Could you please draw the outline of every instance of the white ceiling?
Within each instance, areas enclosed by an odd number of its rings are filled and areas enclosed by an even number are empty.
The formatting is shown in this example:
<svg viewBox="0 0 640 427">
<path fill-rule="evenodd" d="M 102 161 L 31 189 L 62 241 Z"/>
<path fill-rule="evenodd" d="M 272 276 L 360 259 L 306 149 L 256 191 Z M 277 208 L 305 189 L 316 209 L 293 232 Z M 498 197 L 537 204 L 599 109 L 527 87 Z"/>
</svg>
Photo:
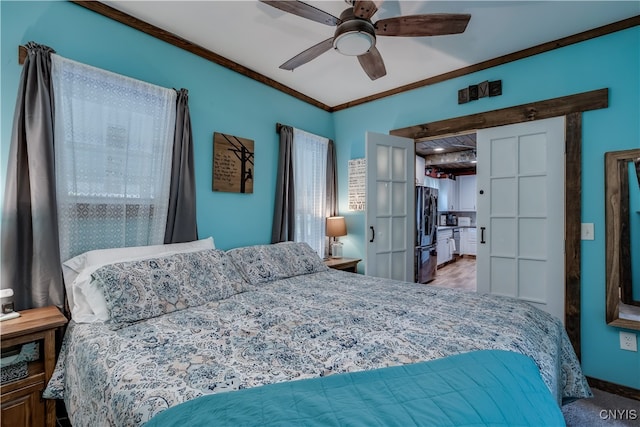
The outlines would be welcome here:
<svg viewBox="0 0 640 427">
<path fill-rule="evenodd" d="M 289 14 L 257 1 L 142 1 L 118 0 L 103 3 L 181 37 L 332 107 L 514 52 L 635 16 L 640 14 L 640 1 L 384 1 L 371 20 L 423 13 L 470 13 L 472 17 L 464 34 L 420 38 L 378 37 L 376 45 L 386 63 L 387 75 L 374 81 L 367 77 L 355 57 L 348 57 L 331 50 L 293 71 L 279 70 L 281 64 L 308 48 L 332 36 L 335 28 Z M 305 2 L 336 16 L 349 6 L 344 0 Z"/>
</svg>

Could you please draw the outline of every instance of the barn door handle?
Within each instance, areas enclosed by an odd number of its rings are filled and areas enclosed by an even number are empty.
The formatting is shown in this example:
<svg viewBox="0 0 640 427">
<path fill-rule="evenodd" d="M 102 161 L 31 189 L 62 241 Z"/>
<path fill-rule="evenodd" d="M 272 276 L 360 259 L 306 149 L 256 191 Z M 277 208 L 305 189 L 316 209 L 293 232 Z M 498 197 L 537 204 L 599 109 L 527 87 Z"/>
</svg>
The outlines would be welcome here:
<svg viewBox="0 0 640 427">
<path fill-rule="evenodd" d="M 372 232 L 372 236 L 369 242 L 374 242 L 375 236 L 375 231 L 373 226 L 370 226 L 371 232 Z"/>
<path fill-rule="evenodd" d="M 481 239 L 480 243 L 483 244 L 487 243 L 486 242 L 484 237 L 485 227 L 481 227 Z"/>
</svg>

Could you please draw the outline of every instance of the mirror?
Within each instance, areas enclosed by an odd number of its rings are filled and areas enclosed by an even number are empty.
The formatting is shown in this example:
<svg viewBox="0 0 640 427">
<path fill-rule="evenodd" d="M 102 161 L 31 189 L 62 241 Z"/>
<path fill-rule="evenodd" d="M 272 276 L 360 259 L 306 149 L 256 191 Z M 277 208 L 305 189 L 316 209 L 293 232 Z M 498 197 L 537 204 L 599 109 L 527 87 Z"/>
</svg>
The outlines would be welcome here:
<svg viewBox="0 0 640 427">
<path fill-rule="evenodd" d="M 640 240 L 640 149 L 632 149 L 605 153 L 605 199 L 606 233 L 606 320 L 609 325 L 640 330 Z"/>
<path fill-rule="evenodd" d="M 629 250 L 629 254 L 622 253 L 623 265 L 624 269 L 622 271 L 627 273 L 629 280 L 621 279 L 621 301 L 625 304 L 634 305 L 640 307 L 640 278 L 639 274 L 640 266 L 640 231 L 639 227 L 640 221 L 640 158 L 635 158 L 633 162 L 628 162 L 627 166 L 628 176 L 628 187 L 621 195 L 621 206 L 623 218 L 628 215 L 629 219 L 628 246 L 623 242 L 622 250 Z M 629 266 L 625 261 L 629 259 Z M 627 206 L 629 211 L 624 211 Z M 628 204 L 624 202 L 628 199 Z"/>
</svg>

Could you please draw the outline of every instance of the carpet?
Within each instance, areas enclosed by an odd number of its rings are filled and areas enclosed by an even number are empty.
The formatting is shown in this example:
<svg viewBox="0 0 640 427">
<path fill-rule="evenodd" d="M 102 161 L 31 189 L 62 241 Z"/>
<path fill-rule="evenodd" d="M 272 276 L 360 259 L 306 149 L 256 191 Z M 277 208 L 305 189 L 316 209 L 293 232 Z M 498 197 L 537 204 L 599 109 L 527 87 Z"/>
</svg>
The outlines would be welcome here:
<svg viewBox="0 0 640 427">
<path fill-rule="evenodd" d="M 594 397 L 589 399 L 582 399 L 563 406 L 562 410 L 568 427 L 617 427 L 640 426 L 640 401 L 626 398 L 596 389 L 592 387 Z"/>
</svg>

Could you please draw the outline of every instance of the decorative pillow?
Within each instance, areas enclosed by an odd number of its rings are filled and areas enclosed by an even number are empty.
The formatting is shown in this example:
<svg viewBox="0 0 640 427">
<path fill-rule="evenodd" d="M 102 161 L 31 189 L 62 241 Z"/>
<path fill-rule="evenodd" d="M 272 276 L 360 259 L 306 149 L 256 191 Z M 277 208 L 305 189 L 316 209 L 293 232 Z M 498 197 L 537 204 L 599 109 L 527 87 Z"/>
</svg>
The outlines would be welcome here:
<svg viewBox="0 0 640 427">
<path fill-rule="evenodd" d="M 67 293 L 67 297 L 74 321 L 81 323 L 87 323 L 108 320 L 105 301 L 101 291 L 92 286 L 91 279 L 91 274 L 103 265 L 121 262 L 145 259 L 178 253 L 191 252 L 215 248 L 213 237 L 190 242 L 145 246 L 101 249 L 85 252 L 64 262 L 62 266 Z"/>
<path fill-rule="evenodd" d="M 233 249 L 227 252 L 243 272 L 247 281 L 255 285 L 285 278 L 327 270 L 328 268 L 320 257 L 306 242 L 283 242 L 275 244 L 251 246 Z"/>
<path fill-rule="evenodd" d="M 163 257 L 105 265 L 94 272 L 92 276 L 94 281 L 103 291 L 110 317 L 110 322 L 116 324 L 129 323 L 226 298 L 246 290 L 246 282 L 231 260 L 225 252 L 214 249 L 196 252 L 175 254 Z"/>
</svg>

